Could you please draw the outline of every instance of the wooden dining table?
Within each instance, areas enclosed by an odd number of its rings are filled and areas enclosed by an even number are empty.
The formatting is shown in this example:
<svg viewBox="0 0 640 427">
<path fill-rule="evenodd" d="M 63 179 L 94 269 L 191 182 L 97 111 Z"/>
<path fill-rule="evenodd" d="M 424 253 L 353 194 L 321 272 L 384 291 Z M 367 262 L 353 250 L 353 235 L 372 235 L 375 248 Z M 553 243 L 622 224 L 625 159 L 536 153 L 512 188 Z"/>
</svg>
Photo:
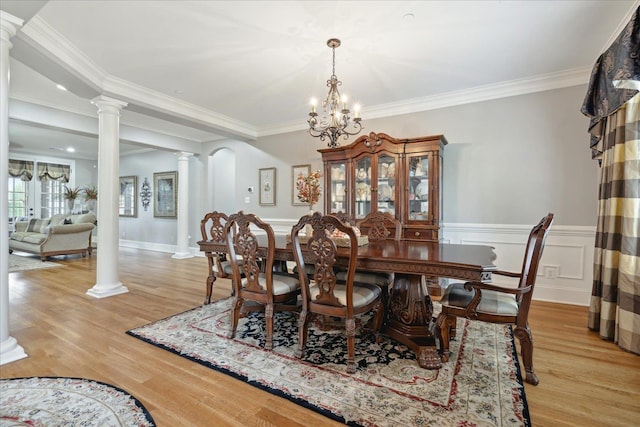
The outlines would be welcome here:
<svg viewBox="0 0 640 427">
<path fill-rule="evenodd" d="M 357 269 L 394 273 L 394 282 L 390 292 L 383 333 L 404 344 L 414 352 L 420 366 L 429 369 L 440 369 L 441 359 L 437 349 L 434 329 L 433 306 L 428 292 L 422 281 L 422 276 L 449 278 L 471 281 L 490 281 L 492 272 L 497 268 L 493 263 L 496 257 L 492 246 L 403 240 L 370 241 L 358 248 Z M 276 234 L 275 261 L 294 261 L 292 247 L 285 234 Z M 198 241 L 200 251 L 227 252 L 226 244 L 222 242 L 208 241 Z M 336 265 L 347 267 L 348 260 L 347 250 L 339 247 Z M 266 244 L 266 236 L 257 236 L 260 245 Z"/>
</svg>

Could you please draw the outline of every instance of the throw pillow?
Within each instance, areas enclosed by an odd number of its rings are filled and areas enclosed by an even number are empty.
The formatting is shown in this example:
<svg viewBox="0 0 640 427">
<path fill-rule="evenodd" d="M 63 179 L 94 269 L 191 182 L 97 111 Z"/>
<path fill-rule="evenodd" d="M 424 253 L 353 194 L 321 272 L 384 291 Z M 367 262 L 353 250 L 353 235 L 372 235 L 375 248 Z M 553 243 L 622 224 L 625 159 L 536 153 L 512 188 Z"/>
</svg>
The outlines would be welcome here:
<svg viewBox="0 0 640 427">
<path fill-rule="evenodd" d="M 50 223 L 50 219 L 45 219 L 41 220 L 41 226 L 39 232 L 45 234 L 49 233 L 48 232 L 48 228 Z"/>
<path fill-rule="evenodd" d="M 32 218 L 31 220 L 30 218 L 29 224 L 26 231 L 29 232 L 34 232 L 39 233 L 43 232 L 41 230 L 48 225 L 49 221 L 48 219 L 46 220 Z"/>
<path fill-rule="evenodd" d="M 29 223 L 26 230 L 24 231 L 29 232 L 33 232 L 35 226 L 35 222 L 38 221 L 34 218 L 33 218 L 29 220 Z"/>
<path fill-rule="evenodd" d="M 72 220 L 70 218 L 66 218 L 63 223 L 63 224 L 68 225 L 68 224 L 72 224 Z"/>
</svg>

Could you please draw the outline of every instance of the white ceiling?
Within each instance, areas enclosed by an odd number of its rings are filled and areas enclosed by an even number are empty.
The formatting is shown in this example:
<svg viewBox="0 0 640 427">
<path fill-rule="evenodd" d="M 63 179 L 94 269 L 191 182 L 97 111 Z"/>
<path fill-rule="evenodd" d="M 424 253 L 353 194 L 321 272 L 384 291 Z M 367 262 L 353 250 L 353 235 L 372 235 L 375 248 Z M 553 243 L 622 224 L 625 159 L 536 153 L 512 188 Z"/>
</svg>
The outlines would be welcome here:
<svg viewBox="0 0 640 427">
<path fill-rule="evenodd" d="M 340 37 L 343 45 L 336 50 L 336 74 L 343 83 L 341 91 L 362 105 L 362 119 L 381 117 L 500 96 L 586 83 L 595 58 L 615 39 L 640 1 L 296 1 L 2 1 L 0 9 L 24 19 L 26 23 L 11 42 L 10 139 L 12 151 L 35 152 L 63 142 L 84 147 L 87 158 L 95 158 L 98 143 L 93 131 L 68 134 L 65 126 L 30 119 L 30 107 L 53 108 L 87 117 L 97 115 L 89 100 L 100 93 L 129 103 L 122 116 L 123 125 L 182 138 L 186 142 L 200 143 L 226 137 L 248 141 L 260 136 L 306 128 L 309 98 L 326 96 L 326 81 L 331 73 L 331 51 L 326 45 L 327 38 Z M 132 134 L 120 151 L 139 150 L 142 142 Z M 71 92 L 55 90 L 53 83 L 63 83 Z"/>
</svg>

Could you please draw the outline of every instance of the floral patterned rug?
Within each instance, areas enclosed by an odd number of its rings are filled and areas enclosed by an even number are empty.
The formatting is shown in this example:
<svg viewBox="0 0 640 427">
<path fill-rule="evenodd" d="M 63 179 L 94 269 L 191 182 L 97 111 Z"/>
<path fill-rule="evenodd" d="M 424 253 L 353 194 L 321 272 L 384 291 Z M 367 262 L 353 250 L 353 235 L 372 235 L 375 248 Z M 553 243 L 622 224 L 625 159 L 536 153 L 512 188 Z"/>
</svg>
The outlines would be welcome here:
<svg viewBox="0 0 640 427">
<path fill-rule="evenodd" d="M 127 332 L 133 336 L 302 405 L 333 419 L 356 426 L 530 426 L 530 420 L 511 329 L 507 327 L 459 319 L 457 339 L 451 342 L 451 359 L 439 370 L 426 370 L 419 367 L 413 354 L 405 346 L 385 337 L 379 345 L 368 335 L 356 336 L 356 350 L 357 372 L 352 375 L 346 373 L 346 341 L 342 330 L 321 331 L 317 324 L 310 327 L 306 353 L 303 359 L 295 358 L 294 353 L 297 343 L 297 315 L 293 313 L 276 313 L 273 351 L 264 350 L 264 321 L 262 313 L 250 313 L 248 317 L 241 319 L 234 340 L 225 338 L 229 325 L 231 300 L 227 299 L 179 314 Z"/>
<path fill-rule="evenodd" d="M 50 377 L 29 377 L 29 378 L 0 379 L 0 426 L 32 426 L 39 427 L 94 426 L 109 427 L 124 426 L 155 427 L 155 422 L 146 409 L 139 401 L 123 390 L 101 382 L 78 378 Z"/>
</svg>

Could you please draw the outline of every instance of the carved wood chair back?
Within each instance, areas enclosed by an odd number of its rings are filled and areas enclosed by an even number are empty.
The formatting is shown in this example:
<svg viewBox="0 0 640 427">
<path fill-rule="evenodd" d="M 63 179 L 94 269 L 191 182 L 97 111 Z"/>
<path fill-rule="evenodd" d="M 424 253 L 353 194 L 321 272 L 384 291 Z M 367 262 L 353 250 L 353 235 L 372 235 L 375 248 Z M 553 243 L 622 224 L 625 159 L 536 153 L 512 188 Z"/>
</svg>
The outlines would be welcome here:
<svg viewBox="0 0 640 427">
<path fill-rule="evenodd" d="M 299 344 L 297 355 L 301 357 L 305 349 L 310 318 L 314 315 L 334 316 L 344 318 L 347 340 L 347 372 L 354 373 L 356 369 L 355 358 L 355 316 L 373 310 L 374 314 L 372 328 L 376 333 L 380 330 L 384 316 L 384 306 L 382 302 L 382 291 L 379 286 L 368 283 L 354 283 L 356 269 L 358 241 L 354 228 L 350 224 L 346 224 L 334 215 L 324 215 L 316 212 L 312 215 L 304 215 L 292 229 L 291 234 L 293 250 L 300 282 L 302 287 L 302 309 L 299 322 Z M 336 229 L 346 235 L 349 241 L 348 254 L 348 267 L 345 273 L 346 278 L 343 282 L 337 279 L 335 266 L 338 249 L 335 241 L 330 238 L 331 232 Z M 311 236 L 305 236 L 304 252 L 299 233 L 308 224 L 312 226 L 313 231 Z M 305 267 L 306 263 L 312 263 L 315 267 L 314 282 L 310 281 Z"/>
<path fill-rule="evenodd" d="M 204 304 L 209 304 L 211 301 L 212 290 L 216 277 L 227 278 L 231 276 L 231 265 L 227 260 L 227 256 L 225 252 L 220 252 L 204 251 L 208 261 L 209 273 L 206 282 L 206 295 Z M 225 213 L 214 211 L 206 214 L 200 222 L 200 227 L 202 240 L 220 243 L 226 242 L 225 230 L 225 226 L 228 221 L 228 217 Z"/>
<path fill-rule="evenodd" d="M 225 232 L 229 257 L 233 273 L 234 301 L 232 312 L 232 322 L 229 337 L 235 336 L 239 318 L 245 301 L 252 301 L 256 303 L 259 309 L 265 312 L 266 329 L 265 348 L 272 349 L 273 327 L 273 319 L 274 311 L 298 311 L 297 297 L 300 293 L 300 285 L 298 279 L 290 275 L 274 273 L 275 235 L 272 227 L 254 214 L 241 211 L 230 216 L 225 228 Z M 253 229 L 258 230 L 266 236 L 266 245 L 261 246 Z"/>
<path fill-rule="evenodd" d="M 364 218 L 357 222 L 357 224 L 363 235 L 367 235 L 370 241 L 391 239 L 396 240 L 401 240 L 401 222 L 389 213 L 376 211 L 368 214 Z"/>
</svg>

